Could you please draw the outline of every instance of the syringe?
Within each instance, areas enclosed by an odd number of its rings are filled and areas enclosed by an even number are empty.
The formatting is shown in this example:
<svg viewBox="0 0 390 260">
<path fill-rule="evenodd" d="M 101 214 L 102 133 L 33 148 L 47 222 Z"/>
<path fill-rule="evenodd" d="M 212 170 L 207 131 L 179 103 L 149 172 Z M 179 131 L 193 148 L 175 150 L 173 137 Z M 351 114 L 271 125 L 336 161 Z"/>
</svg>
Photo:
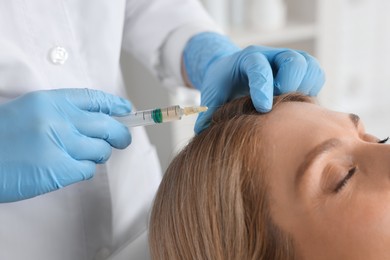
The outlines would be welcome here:
<svg viewBox="0 0 390 260">
<path fill-rule="evenodd" d="M 180 120 L 183 115 L 187 115 L 196 114 L 202 112 L 207 111 L 207 107 L 202 106 L 182 107 L 178 105 L 174 106 L 169 107 L 152 109 L 133 112 L 126 116 L 122 117 L 114 117 L 119 121 L 129 127 L 142 126 L 163 123 L 176 120 Z"/>
</svg>

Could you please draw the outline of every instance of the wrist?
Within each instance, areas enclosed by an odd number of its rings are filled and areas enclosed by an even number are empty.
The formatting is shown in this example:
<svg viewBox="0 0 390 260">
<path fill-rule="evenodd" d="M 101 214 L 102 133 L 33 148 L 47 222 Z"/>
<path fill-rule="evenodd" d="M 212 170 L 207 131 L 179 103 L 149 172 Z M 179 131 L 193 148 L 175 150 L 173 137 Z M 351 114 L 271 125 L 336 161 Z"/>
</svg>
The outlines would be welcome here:
<svg viewBox="0 0 390 260">
<path fill-rule="evenodd" d="M 189 40 L 184 49 L 183 58 L 185 73 L 189 81 L 193 86 L 199 90 L 202 90 L 202 83 L 205 75 L 209 66 L 216 60 L 222 57 L 230 55 L 240 50 L 240 48 L 236 45 L 226 36 L 217 33 L 211 32 L 204 32 L 194 36 Z"/>
</svg>

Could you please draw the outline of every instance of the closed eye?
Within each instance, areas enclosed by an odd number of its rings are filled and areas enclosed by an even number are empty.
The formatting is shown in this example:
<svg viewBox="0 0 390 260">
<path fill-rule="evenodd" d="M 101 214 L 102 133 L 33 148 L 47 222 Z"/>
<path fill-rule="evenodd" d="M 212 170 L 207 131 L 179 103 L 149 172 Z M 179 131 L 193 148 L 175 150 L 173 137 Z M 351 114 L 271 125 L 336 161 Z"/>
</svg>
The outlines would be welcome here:
<svg viewBox="0 0 390 260">
<path fill-rule="evenodd" d="M 356 172 L 357 167 L 354 167 L 350 169 L 345 177 L 339 182 L 334 190 L 335 193 L 337 193 L 343 189 L 341 188 L 345 188 L 344 187 L 353 176 Z"/>
</svg>

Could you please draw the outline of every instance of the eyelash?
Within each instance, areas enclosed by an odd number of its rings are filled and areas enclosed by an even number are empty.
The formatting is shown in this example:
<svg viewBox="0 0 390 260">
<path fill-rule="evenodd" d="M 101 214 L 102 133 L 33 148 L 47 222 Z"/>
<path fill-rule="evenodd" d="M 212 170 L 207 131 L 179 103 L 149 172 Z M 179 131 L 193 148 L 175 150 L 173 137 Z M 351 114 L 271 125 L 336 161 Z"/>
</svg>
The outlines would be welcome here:
<svg viewBox="0 0 390 260">
<path fill-rule="evenodd" d="M 354 168 L 349 169 L 348 173 L 343 179 L 336 187 L 334 191 L 337 193 L 341 191 L 348 182 L 353 176 L 356 172 L 357 168 L 356 167 L 352 167 Z M 379 144 L 383 144 L 387 142 L 390 138 L 390 137 L 388 137 L 384 139 L 378 141 Z"/>
<path fill-rule="evenodd" d="M 342 189 L 348 182 L 353 176 L 356 172 L 357 168 L 356 167 L 352 167 L 354 168 L 349 169 L 348 173 L 343 179 L 340 183 L 339 182 L 334 191 L 336 193 L 337 193 L 342 190 Z"/>
<path fill-rule="evenodd" d="M 386 143 L 389 139 L 389 137 L 386 138 L 378 141 L 378 143 L 382 144 Z"/>
</svg>

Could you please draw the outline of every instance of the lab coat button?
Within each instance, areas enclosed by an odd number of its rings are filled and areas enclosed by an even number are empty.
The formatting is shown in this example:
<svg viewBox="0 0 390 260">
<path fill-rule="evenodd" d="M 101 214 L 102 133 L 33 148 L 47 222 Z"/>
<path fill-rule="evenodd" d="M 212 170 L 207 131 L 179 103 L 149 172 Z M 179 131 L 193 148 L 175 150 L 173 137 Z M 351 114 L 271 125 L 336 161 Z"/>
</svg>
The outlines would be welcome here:
<svg viewBox="0 0 390 260">
<path fill-rule="evenodd" d="M 52 48 L 49 55 L 50 57 L 51 62 L 56 65 L 61 65 L 65 63 L 68 58 L 68 53 L 66 49 L 62 47 L 58 46 L 57 46 L 53 48 Z"/>
</svg>

